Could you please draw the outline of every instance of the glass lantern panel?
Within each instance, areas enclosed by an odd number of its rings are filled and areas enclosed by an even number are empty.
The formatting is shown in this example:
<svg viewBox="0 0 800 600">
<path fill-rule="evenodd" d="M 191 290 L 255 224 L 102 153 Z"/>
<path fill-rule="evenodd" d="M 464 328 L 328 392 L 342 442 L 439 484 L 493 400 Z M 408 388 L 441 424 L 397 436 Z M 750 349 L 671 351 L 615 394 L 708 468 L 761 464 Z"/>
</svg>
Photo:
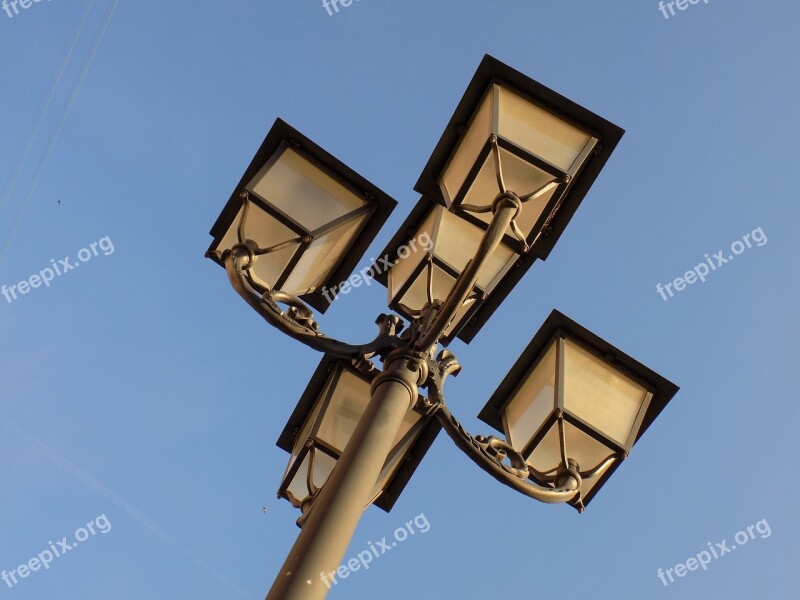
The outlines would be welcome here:
<svg viewBox="0 0 800 600">
<path fill-rule="evenodd" d="M 397 301 L 413 310 L 421 310 L 428 301 L 427 286 L 427 266 L 414 281 L 408 290 Z M 433 279 L 432 283 L 433 299 L 443 300 L 449 293 L 456 280 L 433 262 Z M 457 311 L 450 324 L 444 332 L 444 336 L 448 336 L 462 321 L 476 302 L 475 298 L 468 298 Z"/>
<path fill-rule="evenodd" d="M 311 455 L 311 452 L 306 452 L 298 470 L 293 477 L 286 490 L 288 495 L 290 495 L 290 501 L 302 502 L 309 494 L 307 482 L 309 464 Z M 313 478 L 313 483 L 317 488 L 321 487 L 326 482 L 336 463 L 336 460 L 318 449 L 314 449 Z"/>
<path fill-rule="evenodd" d="M 249 207 L 244 231 L 246 239 L 252 239 L 261 247 L 268 247 L 297 238 L 298 234 L 285 226 L 268 213 L 251 203 Z M 299 247 L 296 243 L 279 251 L 264 255 L 258 257 L 252 270 L 255 275 L 271 287 L 274 287 L 278 279 Z M 238 243 L 238 236 L 237 232 L 241 217 L 241 208 L 228 230 L 214 250 L 220 252 L 231 248 Z"/>
<path fill-rule="evenodd" d="M 436 221 L 437 211 L 433 210 L 426 218 L 411 240 L 398 250 L 398 254 L 393 265 L 388 271 L 388 289 L 390 302 L 394 299 L 422 261 L 426 259 L 432 247 L 432 243 Z M 380 261 L 375 267 L 382 268 Z"/>
<path fill-rule="evenodd" d="M 578 417 L 592 427 L 616 442 L 620 447 L 625 448 L 643 404 L 647 396 L 647 390 L 616 369 L 612 365 L 567 338 L 565 342 L 564 409 Z"/>
<path fill-rule="evenodd" d="M 323 391 L 318 398 L 310 415 L 303 424 L 302 428 L 296 438 L 290 459 L 289 470 L 293 462 L 301 453 L 306 443 L 311 434 L 311 431 L 319 417 L 320 411 L 322 404 L 322 399 L 326 397 L 332 378 L 331 376 Z"/>
<path fill-rule="evenodd" d="M 445 330 L 443 335 L 446 337 L 450 335 L 452 331 L 458 327 L 460 330 L 460 324 L 466 317 L 477 300 L 474 298 L 468 298 L 456 312 L 454 317 L 447 328 Z"/>
<path fill-rule="evenodd" d="M 328 379 L 310 414 L 306 419 L 303 425 L 295 439 L 287 467 L 281 480 L 285 480 L 296 460 L 302 453 L 311 431 L 315 424 L 319 416 L 322 404 L 321 399 L 326 397 L 327 392 L 330 387 L 333 377 L 333 373 Z"/>
<path fill-rule="evenodd" d="M 591 478 L 583 478 L 580 489 L 583 500 L 589 493 L 589 492 L 599 484 L 605 472 L 620 460 L 618 459 L 611 463 Z"/>
<path fill-rule="evenodd" d="M 424 268 L 403 296 L 399 298 L 398 302 L 414 310 L 419 310 L 424 307 L 428 300 L 427 289 L 427 268 Z M 455 283 L 454 279 L 433 262 L 433 299 L 445 299 Z M 466 300 L 458 310 L 443 334 L 446 338 L 452 331 L 458 327 L 470 311 L 477 300 L 472 296 Z"/>
<path fill-rule="evenodd" d="M 505 409 L 504 414 L 507 429 L 506 434 L 509 443 L 521 453 L 556 407 L 555 387 L 556 365 L 556 342 L 553 341 L 541 359 L 528 374 Z"/>
<path fill-rule="evenodd" d="M 411 409 L 407 414 L 401 427 L 401 431 L 395 440 L 395 446 L 392 451 L 378 478 L 377 482 L 372 492 L 372 498 L 376 498 L 383 491 L 397 471 L 404 460 L 409 451 L 421 432 L 421 428 L 400 446 L 398 446 L 405 435 L 409 433 L 414 426 L 418 424 L 421 418 L 420 414 Z"/>
<path fill-rule="evenodd" d="M 457 146 L 439 179 L 439 184 L 448 207 L 450 206 L 460 190 L 466 178 L 478 159 L 480 153 L 486 144 L 491 134 L 492 108 L 492 96 L 490 88 L 485 95 L 475 115 Z"/>
<path fill-rule="evenodd" d="M 567 457 L 576 461 L 581 470 L 588 470 L 595 467 L 615 451 L 582 431 L 566 420 L 565 426 Z M 542 440 L 533 450 L 531 454 L 527 459 L 528 464 L 541 471 L 548 471 L 560 465 L 561 457 L 558 425 L 556 421 L 550 428 Z"/>
<path fill-rule="evenodd" d="M 440 225 L 435 242 L 434 254 L 440 259 L 459 273 L 463 271 L 468 261 L 472 259 L 477 251 L 485 231 L 441 207 L 436 208 L 442 212 Z M 479 274 L 477 284 L 485 292 L 490 293 L 512 266 L 519 256 L 505 243 L 501 243 L 497 248 L 487 259 Z"/>
<path fill-rule="evenodd" d="M 414 310 L 419 310 L 423 308 L 428 301 L 427 285 L 428 275 L 428 265 L 420 273 L 413 282 L 410 287 L 398 300 L 402 304 Z M 455 279 L 434 262 L 429 267 L 433 269 L 432 286 L 432 296 L 435 301 L 437 299 L 442 300 L 446 298 L 455 283 Z"/>
<path fill-rule="evenodd" d="M 587 471 L 601 464 L 608 456 L 612 454 L 612 450 L 607 447 L 571 424 L 565 421 L 566 446 L 568 458 L 575 460 L 578 464 L 580 470 Z M 528 464 L 540 471 L 546 472 L 560 465 L 561 457 L 558 424 L 554 423 L 538 446 L 534 450 L 527 460 Z M 594 477 L 583 480 L 580 490 L 583 497 L 597 484 L 605 471 L 604 469 Z"/>
<path fill-rule="evenodd" d="M 357 236 L 368 216 L 364 215 L 353 220 L 313 240 L 304 253 L 302 257 L 293 268 L 290 276 L 282 286 L 283 290 L 291 294 L 300 295 L 313 291 L 325 283 L 332 272 L 349 249 Z M 343 282 L 333 282 L 334 286 L 339 287 Z"/>
<path fill-rule="evenodd" d="M 508 189 L 521 196 L 525 195 L 540 189 L 554 179 L 552 175 L 527 162 L 501 147 L 500 156 L 505 185 Z M 471 185 L 462 203 L 483 206 L 490 205 L 499 192 L 499 187 L 496 174 L 496 161 L 492 153 L 486 159 L 478 175 Z M 557 188 L 555 186 L 538 198 L 532 198 L 524 202 L 521 213 L 517 216 L 516 221 L 527 238 L 531 233 Z M 488 224 L 492 217 L 492 213 L 471 213 Z M 507 233 L 512 234 L 510 227 Z"/>
<path fill-rule="evenodd" d="M 320 440 L 340 453 L 343 451 L 365 410 L 370 399 L 370 383 L 347 369 L 343 369 L 334 389 L 316 436 Z"/>
<path fill-rule="evenodd" d="M 573 168 L 573 164 L 593 137 L 585 132 L 519 95 L 507 87 L 499 86 L 499 105 L 498 134 L 526 151 L 543 159 L 566 172 L 573 173 L 578 167 Z"/>
<path fill-rule="evenodd" d="M 247 189 L 282 211 L 310 232 L 365 205 L 366 201 L 295 150 L 287 146 L 277 159 L 266 164 L 248 185 Z"/>
</svg>

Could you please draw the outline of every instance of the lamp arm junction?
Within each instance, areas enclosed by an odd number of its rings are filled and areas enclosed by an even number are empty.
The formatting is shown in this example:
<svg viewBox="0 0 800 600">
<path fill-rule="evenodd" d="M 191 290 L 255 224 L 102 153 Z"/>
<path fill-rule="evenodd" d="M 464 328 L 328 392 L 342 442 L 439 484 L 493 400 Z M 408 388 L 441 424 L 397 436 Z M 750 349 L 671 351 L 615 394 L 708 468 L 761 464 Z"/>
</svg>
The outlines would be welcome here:
<svg viewBox="0 0 800 600">
<path fill-rule="evenodd" d="M 559 468 L 555 476 L 549 477 L 535 471 L 527 465 L 525 459 L 504 440 L 494 437 L 474 436 L 469 433 L 450 411 L 445 402 L 442 391 L 444 379 L 450 374 L 456 374 L 460 368 L 453 355 L 447 351 L 443 351 L 438 358 L 438 369 L 433 370 L 428 382 L 429 399 L 420 398 L 427 410 L 433 414 L 453 441 L 471 460 L 501 483 L 527 496 L 544 503 L 556 504 L 579 500 L 579 490 L 582 476 L 573 465 Z M 543 487 L 535 484 L 529 480 L 532 473 L 553 481 L 553 487 Z"/>
<path fill-rule="evenodd" d="M 431 347 L 438 342 L 463 304 L 472 293 L 482 268 L 487 260 L 502 242 L 506 230 L 512 221 L 519 213 L 521 209 L 521 200 L 514 194 L 509 192 L 498 195 L 492 205 L 493 216 L 490 224 L 483 236 L 474 257 L 468 262 L 447 297 L 442 302 L 441 306 L 431 321 L 430 325 L 421 332 L 414 344 L 415 349 L 424 350 Z"/>
<path fill-rule="evenodd" d="M 319 331 L 311 310 L 302 300 L 288 293 L 266 289 L 261 295 L 248 280 L 247 271 L 248 258 L 246 252 L 237 252 L 238 245 L 222 254 L 222 260 L 231 285 L 240 296 L 271 325 L 290 337 L 316 350 L 339 358 L 355 360 L 372 357 L 377 354 L 399 347 L 402 343 L 397 336 L 403 325 L 398 316 L 381 314 L 376 322 L 380 329 L 378 336 L 371 342 L 361 345 L 354 345 L 328 337 Z M 284 312 L 277 303 L 286 304 L 290 308 Z"/>
</svg>

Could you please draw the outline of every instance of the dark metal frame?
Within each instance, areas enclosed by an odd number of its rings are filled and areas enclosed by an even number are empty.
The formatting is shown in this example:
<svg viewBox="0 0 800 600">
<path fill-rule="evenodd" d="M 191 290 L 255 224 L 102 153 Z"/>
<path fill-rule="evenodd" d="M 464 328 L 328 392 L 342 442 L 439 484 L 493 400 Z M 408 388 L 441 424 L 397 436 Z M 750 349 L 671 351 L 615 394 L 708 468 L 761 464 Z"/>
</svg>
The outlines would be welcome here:
<svg viewBox="0 0 800 600">
<path fill-rule="evenodd" d="M 591 353 L 611 364 L 633 380 L 642 385 L 651 395 L 636 419 L 640 426 L 634 437 L 621 446 L 579 418 L 564 410 L 563 391 L 563 380 L 556 383 L 555 408 L 560 409 L 564 419 L 586 434 L 618 453 L 619 457 L 603 473 L 600 480 L 582 500 L 584 507 L 597 494 L 635 444 L 679 390 L 677 386 L 560 312 L 554 309 L 478 415 L 481 420 L 500 431 L 508 431 L 504 410 L 532 370 L 536 367 L 554 341 L 566 337 Z M 521 453 L 527 458 L 558 419 L 553 412 Z M 563 354 L 561 348 L 557 348 L 557 375 L 563 379 Z"/>
<path fill-rule="evenodd" d="M 329 355 L 324 355 L 314 373 L 279 437 L 276 446 L 292 454 L 299 435 L 332 377 L 339 378 L 345 369 L 366 381 L 372 382 L 379 371 L 367 368 L 361 363 L 362 368 L 358 368 L 345 360 Z M 441 430 L 441 426 L 436 419 L 426 419 L 426 414 L 421 414 L 421 421 L 408 432 L 406 436 L 416 436 L 416 440 L 410 447 L 405 458 L 387 484 L 384 490 L 373 503 L 386 512 L 390 512 L 402 492 Z M 316 438 L 316 428 L 309 431 L 309 439 L 314 438 L 315 445 L 332 458 L 338 460 L 340 452 Z M 294 477 L 301 464 L 302 456 L 299 455 L 291 469 L 284 477 L 279 490 L 279 497 L 283 497 L 284 483 Z M 334 380 L 325 393 L 326 397 L 321 400 L 324 405 L 321 410 L 327 410 L 336 382 Z M 386 458 L 387 465 L 395 456 L 394 452 Z M 395 449 L 402 447 L 405 438 L 396 445 Z"/>
<path fill-rule="evenodd" d="M 397 204 L 395 200 L 281 119 L 277 119 L 238 184 L 210 232 L 214 239 L 206 255 L 223 267 L 223 261 L 217 253 L 212 252 L 235 221 L 242 204 L 241 194 L 256 175 L 266 166 L 276 160 L 287 147 L 291 147 L 314 163 L 354 193 L 363 197 L 371 208 L 372 214 L 365 222 L 352 245 L 319 289 L 299 297 L 321 313 L 325 312 L 338 293 L 338 284 L 347 280 L 363 255 Z M 308 246 L 314 238 L 329 232 L 332 228 L 344 224 L 340 218 L 313 232 L 307 230 L 276 208 L 268 204 L 268 199 L 262 199 L 250 192 L 250 201 L 298 234 L 298 249 L 280 277 L 276 290 L 286 280 Z M 370 209 L 360 209 L 345 216 L 344 221 L 360 216 Z M 323 286 L 330 292 L 327 299 L 321 290 Z"/>
</svg>

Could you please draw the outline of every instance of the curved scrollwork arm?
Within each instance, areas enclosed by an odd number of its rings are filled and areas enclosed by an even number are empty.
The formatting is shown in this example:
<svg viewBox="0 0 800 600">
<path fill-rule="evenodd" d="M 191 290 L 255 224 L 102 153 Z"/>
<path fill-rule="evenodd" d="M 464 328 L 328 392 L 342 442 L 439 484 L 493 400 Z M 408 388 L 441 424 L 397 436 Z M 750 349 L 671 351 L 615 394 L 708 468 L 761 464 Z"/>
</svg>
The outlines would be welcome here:
<svg viewBox="0 0 800 600">
<path fill-rule="evenodd" d="M 525 495 L 545 503 L 563 503 L 579 499 L 580 475 L 571 467 L 563 472 L 559 478 L 560 485 L 553 488 L 542 487 L 529 481 L 529 470 L 524 460 L 507 442 L 494 437 L 486 438 L 469 434 L 443 403 L 436 407 L 435 415 L 444 429 L 459 448 L 463 451 L 480 467 L 500 482 Z M 511 462 L 510 466 L 503 461 L 507 458 Z"/>
<path fill-rule="evenodd" d="M 494 437 L 472 436 L 452 414 L 444 401 L 443 390 L 444 381 L 450 375 L 457 375 L 461 367 L 452 353 L 445 349 L 437 358 L 437 368 L 430 369 L 431 374 L 427 383 L 429 395 L 426 409 L 436 417 L 443 428 L 460 449 L 481 468 L 500 482 L 525 495 L 545 503 L 564 503 L 580 499 L 581 476 L 574 463 L 558 468 L 553 476 L 544 478 L 553 482 L 553 487 L 543 487 L 530 481 L 531 475 L 544 475 L 532 469 L 521 455 L 507 441 Z"/>
<path fill-rule="evenodd" d="M 377 320 L 380 331 L 375 340 L 363 345 L 353 345 L 326 336 L 319 331 L 310 308 L 299 298 L 281 291 L 274 291 L 264 287 L 262 294 L 248 281 L 247 270 L 251 260 L 246 249 L 242 244 L 237 244 L 233 249 L 225 251 L 221 257 L 231 285 L 238 294 L 271 325 L 293 338 L 318 351 L 345 359 L 358 359 L 399 347 L 403 343 L 396 335 L 403 326 L 399 317 L 382 315 Z M 278 303 L 289 306 L 288 310 L 282 310 Z"/>
</svg>

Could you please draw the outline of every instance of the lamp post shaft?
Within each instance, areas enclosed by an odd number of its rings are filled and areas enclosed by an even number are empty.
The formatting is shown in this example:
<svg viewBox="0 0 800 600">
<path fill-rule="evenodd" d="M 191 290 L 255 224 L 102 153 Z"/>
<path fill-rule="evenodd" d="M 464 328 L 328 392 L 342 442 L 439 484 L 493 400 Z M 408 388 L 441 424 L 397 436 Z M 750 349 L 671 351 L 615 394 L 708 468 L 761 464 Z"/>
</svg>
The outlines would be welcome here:
<svg viewBox="0 0 800 600">
<path fill-rule="evenodd" d="M 410 354 L 404 353 L 387 362 L 385 371 L 376 377 L 371 390 L 371 399 L 351 438 L 325 484 L 314 501 L 302 530 L 265 600 L 323 600 L 330 588 L 340 583 L 335 572 L 342 560 L 364 510 L 370 501 L 373 489 L 406 415 L 417 399 L 420 374 Z"/>
<path fill-rule="evenodd" d="M 515 201 L 510 196 L 501 199 L 494 213 L 489 226 L 483 236 L 473 259 L 469 261 L 445 300 L 440 311 L 436 316 L 430 328 L 417 343 L 417 347 L 422 350 L 426 349 L 437 343 L 460 308 L 472 292 L 480 274 L 481 269 L 492 254 L 500 245 L 507 229 L 520 210 L 521 203 L 515 195 Z"/>
</svg>

